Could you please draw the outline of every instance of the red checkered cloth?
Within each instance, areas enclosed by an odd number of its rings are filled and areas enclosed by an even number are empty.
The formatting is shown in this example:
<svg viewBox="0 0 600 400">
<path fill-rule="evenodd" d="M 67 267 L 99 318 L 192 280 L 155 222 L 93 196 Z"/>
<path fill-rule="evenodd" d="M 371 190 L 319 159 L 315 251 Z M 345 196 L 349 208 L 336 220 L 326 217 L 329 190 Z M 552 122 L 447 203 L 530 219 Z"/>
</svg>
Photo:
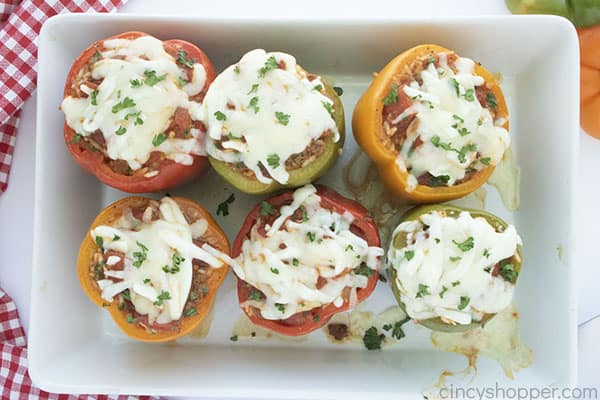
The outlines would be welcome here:
<svg viewBox="0 0 600 400">
<path fill-rule="evenodd" d="M 13 300 L 0 288 L 0 351 L 2 356 L 0 367 L 0 399 L 24 399 L 35 400 L 39 399 L 62 400 L 107 400 L 111 399 L 126 400 L 130 399 L 151 400 L 158 400 L 158 398 L 146 396 L 136 397 L 132 396 L 90 395 L 78 395 L 52 394 L 41 390 L 33 386 L 27 370 L 27 354 L 25 333 L 20 323 L 17 309 Z"/>
<path fill-rule="evenodd" d="M 31 95 L 35 89 L 37 74 L 37 51 L 38 37 L 42 24 L 50 17 L 60 13 L 75 12 L 111 12 L 128 1 L 126 0 L 0 0 L 0 194 L 6 190 L 14 148 L 19 118 L 18 113 L 24 103 Z"/>
</svg>

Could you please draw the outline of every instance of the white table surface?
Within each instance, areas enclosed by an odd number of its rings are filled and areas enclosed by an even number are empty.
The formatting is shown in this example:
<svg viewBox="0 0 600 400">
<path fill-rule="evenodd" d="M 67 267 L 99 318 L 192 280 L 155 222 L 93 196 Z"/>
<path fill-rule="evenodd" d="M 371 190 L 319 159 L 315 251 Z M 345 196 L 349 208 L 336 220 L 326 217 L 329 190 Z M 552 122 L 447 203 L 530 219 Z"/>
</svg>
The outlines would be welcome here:
<svg viewBox="0 0 600 400">
<path fill-rule="evenodd" d="M 322 1 L 306 0 L 299 2 L 256 0 L 221 1 L 175 0 L 131 0 L 120 12 L 166 15 L 187 15 L 252 18 L 256 16 L 282 18 L 325 16 L 340 18 L 346 17 L 435 16 L 508 14 L 503 0 L 421 0 L 417 1 L 399 0 L 338 0 Z M 23 111 L 8 189 L 0 198 L 0 286 L 16 301 L 24 327 L 28 327 L 31 268 L 34 180 L 35 131 L 36 100 L 34 95 L 26 104 Z M 600 237 L 600 223 L 597 223 L 596 208 L 600 203 L 600 189 L 596 175 L 600 168 L 600 142 L 580 132 L 580 175 L 576 210 L 578 217 L 578 244 L 575 264 L 570 268 L 577 268 L 579 312 L 579 387 L 600 387 L 600 348 L 596 340 L 600 335 L 600 318 L 590 321 L 594 317 L 600 314 L 600 261 L 595 251 L 596 239 Z"/>
</svg>

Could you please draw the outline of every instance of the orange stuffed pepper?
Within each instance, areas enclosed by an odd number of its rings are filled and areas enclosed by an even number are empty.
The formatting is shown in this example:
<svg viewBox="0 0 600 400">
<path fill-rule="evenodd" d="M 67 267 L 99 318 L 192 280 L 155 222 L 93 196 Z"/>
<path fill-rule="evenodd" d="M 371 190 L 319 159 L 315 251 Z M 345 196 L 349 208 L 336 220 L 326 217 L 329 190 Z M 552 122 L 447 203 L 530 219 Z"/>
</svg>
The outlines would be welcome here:
<svg viewBox="0 0 600 400">
<path fill-rule="evenodd" d="M 227 273 L 230 248 L 227 237 L 206 210 L 193 200 L 177 197 L 164 197 L 159 201 L 141 197 L 128 197 L 111 204 L 99 214 L 92 224 L 80 247 L 78 262 L 78 277 L 83 290 L 94 303 L 106 309 L 123 332 L 134 339 L 150 342 L 173 340 L 190 332 L 203 320 L 210 310 L 217 292 Z"/>
<path fill-rule="evenodd" d="M 353 130 L 357 142 L 377 166 L 381 177 L 388 189 L 397 196 L 413 203 L 429 203 L 445 201 L 465 196 L 486 182 L 510 145 L 508 112 L 505 100 L 497 79 L 479 64 L 437 45 L 421 45 L 408 50 L 396 57 L 381 70 L 358 102 L 353 115 Z"/>
</svg>

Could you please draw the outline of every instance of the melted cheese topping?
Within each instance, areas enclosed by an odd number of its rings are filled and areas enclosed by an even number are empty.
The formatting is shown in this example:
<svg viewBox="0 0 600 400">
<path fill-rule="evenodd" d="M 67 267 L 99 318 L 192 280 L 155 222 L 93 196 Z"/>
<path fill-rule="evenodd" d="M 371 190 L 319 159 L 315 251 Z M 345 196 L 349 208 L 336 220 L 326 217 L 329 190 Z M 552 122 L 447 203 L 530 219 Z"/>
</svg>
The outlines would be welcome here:
<svg viewBox="0 0 600 400">
<path fill-rule="evenodd" d="M 189 295 L 192 282 L 192 259 L 199 259 L 213 268 L 219 268 L 225 265 L 226 256 L 206 243 L 199 247 L 193 243 L 193 238 L 201 237 L 207 229 L 207 220 L 200 219 L 192 224 L 188 224 L 183 213 L 175 201 L 166 196 L 159 202 L 160 219 L 151 221 L 152 211 L 145 213 L 142 222 L 132 218 L 130 212 L 124 214 L 117 226 L 99 225 L 91 231 L 92 238 L 98 242 L 101 238 L 104 251 L 112 250 L 124 254 L 124 270 L 111 270 L 105 267 L 103 272 L 106 277 L 118 278 L 117 282 L 107 279 L 97 281 L 102 293 L 102 298 L 111 302 L 114 296 L 128 289 L 132 303 L 139 314 L 148 316 L 149 324 L 154 322 L 162 324 L 180 319 Z M 121 261 L 120 256 L 109 256 L 105 265 L 114 265 Z"/>
<path fill-rule="evenodd" d="M 438 178 L 439 185 L 451 186 L 465 177 L 467 170 L 480 170 L 500 162 L 505 150 L 510 146 L 510 138 L 507 130 L 501 126 L 505 123 L 505 119 L 494 121 L 491 112 L 480 104 L 475 91 L 476 87 L 485 84 L 484 79 L 473 72 L 475 63 L 467 58 L 458 58 L 455 63 L 456 73 L 448 66 L 445 53 L 439 54 L 440 67 L 436 69 L 435 64 L 431 63 L 421 73 L 422 84 L 414 81 L 400 89 L 413 100 L 413 104 L 394 120 L 394 125 L 412 114 L 417 116 L 408 128 L 406 140 L 401 147 L 397 162 L 398 167 L 403 171 L 410 172 L 408 182 L 410 188 L 414 189 L 417 184 L 417 178 L 423 174 L 428 173 Z M 419 137 L 423 144 L 413 149 L 414 142 Z"/>
<path fill-rule="evenodd" d="M 406 235 L 408 245 L 402 248 L 396 248 L 392 245 L 387 253 L 390 265 L 397 273 L 397 284 L 400 289 L 402 300 L 410 317 L 418 320 L 439 317 L 451 323 L 465 324 L 481 320 L 484 313 L 498 313 L 510 304 L 515 286 L 500 275 L 495 276 L 491 274 L 495 264 L 516 254 L 517 248 L 522 242 L 514 227 L 510 225 L 502 232 L 498 232 L 482 217 L 473 218 L 468 212 L 463 212 L 456 218 L 445 216 L 436 211 L 420 216 L 420 221 L 407 221 L 400 224 L 392 236 Z"/>
<path fill-rule="evenodd" d="M 133 170 L 138 170 L 149 158 L 152 151 L 161 151 L 168 158 L 185 165 L 192 165 L 193 155 L 205 155 L 200 139 L 201 131 L 192 128 L 187 139 L 168 138 L 167 131 L 177 107 L 184 107 L 196 121 L 202 104 L 189 100 L 189 96 L 199 93 L 205 85 L 206 75 L 204 67 L 198 63 L 193 64 L 193 80 L 187 83 L 185 70 L 177 65 L 175 59 L 164 50 L 162 41 L 150 36 L 143 36 L 133 40 L 121 39 L 106 40 L 103 44 L 105 48 L 99 60 L 92 65 L 90 78 L 103 81 L 95 90 L 84 83 L 80 88 L 89 97 L 83 98 L 66 97 L 61 106 L 68 125 L 80 135 L 89 136 L 97 130 L 101 131 L 106 143 L 108 157 L 114 160 L 125 160 Z"/>
<path fill-rule="evenodd" d="M 268 184 L 274 180 L 280 183 L 287 183 L 289 175 L 285 168 L 285 162 L 291 155 L 303 152 L 312 141 L 319 138 L 328 130 L 332 133 L 335 141 L 339 141 L 339 134 L 334 120 L 328 109 L 332 109 L 333 101 L 322 94 L 323 84 L 319 78 L 310 81 L 291 55 L 277 52 L 268 53 L 258 48 L 245 54 L 238 63 L 229 67 L 216 78 L 206 96 L 204 104 L 208 129 L 207 152 L 212 157 L 228 163 L 242 163 L 255 174 L 259 182 Z M 266 176 L 261 169 L 261 165 L 273 179 Z"/>
<path fill-rule="evenodd" d="M 252 228 L 250 238 L 244 241 L 241 254 L 236 258 L 236 265 L 232 265 L 238 277 L 261 291 L 267 297 L 263 299 L 250 297 L 242 306 L 253 306 L 259 308 L 263 318 L 275 320 L 285 319 L 296 313 L 332 303 L 339 308 L 344 303 L 343 292 L 345 288 L 351 288 L 349 301 L 352 307 L 356 304 L 356 289 L 366 287 L 369 276 L 380 267 L 380 258 L 384 252 L 380 247 L 369 246 L 365 239 L 349 231 L 354 217 L 349 213 L 339 214 L 319 206 L 321 198 L 316 194 L 315 186 L 308 185 L 295 191 L 292 204 L 280 208 L 281 215 L 270 226 L 266 226 L 266 238 L 260 235 L 256 226 Z M 306 212 L 304 220 L 300 222 L 295 222 L 288 218 L 301 206 Z M 319 277 L 325 283 L 320 289 L 316 288 Z"/>
</svg>

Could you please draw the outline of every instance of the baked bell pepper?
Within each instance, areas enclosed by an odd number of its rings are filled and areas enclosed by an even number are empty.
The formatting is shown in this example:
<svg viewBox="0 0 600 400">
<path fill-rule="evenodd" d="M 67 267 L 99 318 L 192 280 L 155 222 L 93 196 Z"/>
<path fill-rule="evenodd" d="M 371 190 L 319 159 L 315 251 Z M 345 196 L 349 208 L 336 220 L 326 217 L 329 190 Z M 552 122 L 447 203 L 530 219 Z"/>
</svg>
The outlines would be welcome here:
<svg viewBox="0 0 600 400">
<path fill-rule="evenodd" d="M 252 323 L 286 336 L 298 336 L 307 334 L 327 324 L 333 315 L 348 310 L 351 302 L 346 298 L 341 306 L 337 307 L 332 303 L 297 313 L 284 320 L 273 320 L 263 318 L 259 309 L 251 306 L 242 306 L 256 290 L 253 286 L 236 276 L 238 300 L 242 309 Z M 360 236 L 371 246 L 380 246 L 380 239 L 377 226 L 367 210 L 355 201 L 342 196 L 330 188 L 320 185 L 316 185 L 318 195 L 321 199 L 320 206 L 340 214 L 349 213 L 354 217 L 351 227 L 351 231 Z M 241 254 L 243 244 L 250 236 L 251 231 L 261 217 L 261 210 L 265 207 L 264 203 L 268 203 L 274 210 L 278 210 L 283 206 L 291 204 L 293 200 L 293 191 L 286 191 L 259 204 L 249 213 L 233 243 L 232 252 L 232 257 L 237 257 Z M 371 270 L 366 287 L 357 289 L 356 293 L 357 297 L 356 304 L 360 303 L 369 297 L 376 287 L 379 275 L 378 270 Z"/>
<path fill-rule="evenodd" d="M 227 163 L 209 156 L 209 162 L 216 172 L 224 178 L 229 183 L 240 191 L 251 194 L 266 194 L 274 192 L 280 189 L 298 187 L 310 183 L 314 181 L 326 173 L 334 164 L 341 153 L 344 144 L 345 136 L 345 119 L 343 106 L 341 100 L 334 90 L 328 83 L 323 80 L 323 93 L 334 102 L 333 107 L 333 117 L 339 133 L 339 140 L 335 143 L 331 135 L 325 139 L 325 148 L 322 154 L 318 158 L 307 165 L 298 169 L 289 171 L 289 178 L 287 184 L 282 184 L 274 180 L 268 184 L 262 183 L 253 177 L 244 176 L 239 170 L 234 169 Z"/>
<path fill-rule="evenodd" d="M 580 79 L 580 122 L 581 126 L 586 133 L 596 138 L 600 138 L 600 59 L 598 55 L 600 51 L 600 24 L 592 27 L 578 30 L 580 49 L 581 74 Z"/>
<path fill-rule="evenodd" d="M 506 4 L 509 10 L 515 14 L 550 14 L 562 16 L 569 19 L 574 23 L 576 27 L 585 27 L 600 23 L 600 3 L 596 0 L 506 0 Z"/>
<path fill-rule="evenodd" d="M 408 211 L 402 218 L 402 222 L 419 220 L 420 216 L 433 212 L 445 212 L 447 216 L 457 218 L 461 212 L 469 212 L 474 218 L 481 217 L 497 230 L 504 230 L 509 225 L 504 221 L 496 216 L 484 211 L 458 207 L 447 205 L 430 205 L 424 206 L 416 207 Z M 432 330 L 446 332 L 461 332 L 483 326 L 492 318 L 497 314 L 486 313 L 480 321 L 462 325 L 458 324 L 454 325 L 446 323 L 440 317 L 414 321 Z M 406 308 L 401 298 L 401 293 L 397 283 L 397 277 L 396 268 L 389 268 L 390 282 L 395 297 L 400 307 L 406 312 Z M 515 284 L 521 270 L 522 262 L 522 248 L 518 244 L 516 253 L 510 259 L 517 274 L 515 280 Z M 390 245 L 397 249 L 404 248 L 407 244 L 407 235 L 403 234 L 396 234 L 391 240 Z"/>
<path fill-rule="evenodd" d="M 89 228 L 80 246 L 77 264 L 77 272 L 80 285 L 85 293 L 93 303 L 109 312 L 112 318 L 121 330 L 129 337 L 146 342 L 162 342 L 176 339 L 189 333 L 198 326 L 211 310 L 219 287 L 225 278 L 228 270 L 228 265 L 217 268 L 208 268 L 207 278 L 202 277 L 201 281 L 205 288 L 195 302 L 179 320 L 172 321 L 154 332 L 149 331 L 136 322 L 132 315 L 132 311 L 120 303 L 117 294 L 110 303 L 101 297 L 102 293 L 96 281 L 98 274 L 98 268 L 102 269 L 105 264 L 97 262 L 97 253 L 102 251 L 102 246 L 92 239 L 91 231 L 99 225 L 115 226 L 127 210 L 134 210 L 145 209 L 153 200 L 148 198 L 135 196 L 124 198 L 113 203 L 100 212 Z M 226 235 L 206 210 L 193 200 L 180 197 L 172 197 L 187 218 L 196 219 L 204 218 L 207 222 L 206 232 L 201 235 L 201 240 L 221 252 L 228 255 L 230 251 L 229 243 Z M 197 279 L 201 272 L 193 272 Z"/>
<path fill-rule="evenodd" d="M 390 92 L 394 76 L 401 73 L 417 59 L 430 55 L 452 52 L 447 49 L 437 45 L 428 44 L 417 46 L 405 51 L 393 59 L 379 72 L 366 91 L 359 100 L 354 110 L 352 124 L 354 135 L 359 145 L 377 166 L 380 176 L 385 185 L 394 195 L 411 203 L 429 203 L 442 202 L 462 197 L 472 192 L 485 183 L 494 171 L 494 166 L 490 165 L 472 175 L 467 181 L 451 186 L 444 186 L 432 187 L 419 184 L 412 190 L 407 189 L 408 172 L 400 170 L 396 161 L 399 154 L 385 145 L 380 139 L 383 128 L 383 118 L 384 100 Z M 506 123 L 502 126 L 508 130 L 508 111 L 504 96 L 495 76 L 479 64 L 475 64 L 474 73 L 484 79 L 488 88 L 495 96 L 497 101 L 496 116 L 506 118 Z M 397 104 L 402 108 L 399 112 L 403 111 L 412 104 L 409 100 L 403 104 Z"/>
</svg>

